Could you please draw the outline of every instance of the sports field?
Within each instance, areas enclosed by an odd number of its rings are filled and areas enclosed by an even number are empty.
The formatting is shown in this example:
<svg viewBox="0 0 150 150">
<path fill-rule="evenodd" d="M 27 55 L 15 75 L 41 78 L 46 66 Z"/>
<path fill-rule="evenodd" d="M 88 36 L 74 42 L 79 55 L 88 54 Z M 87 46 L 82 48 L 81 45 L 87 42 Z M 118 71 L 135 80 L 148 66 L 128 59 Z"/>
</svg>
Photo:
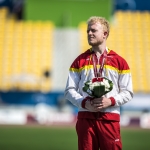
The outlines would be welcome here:
<svg viewBox="0 0 150 150">
<path fill-rule="evenodd" d="M 76 134 L 75 129 L 74 127 L 55 127 L 45 126 L 47 127 L 39 126 L 0 126 L 0 150 L 77 150 L 77 138 Z M 122 128 L 121 130 L 123 142 L 123 150 L 149 150 L 150 148 L 150 130 L 135 128 Z"/>
</svg>

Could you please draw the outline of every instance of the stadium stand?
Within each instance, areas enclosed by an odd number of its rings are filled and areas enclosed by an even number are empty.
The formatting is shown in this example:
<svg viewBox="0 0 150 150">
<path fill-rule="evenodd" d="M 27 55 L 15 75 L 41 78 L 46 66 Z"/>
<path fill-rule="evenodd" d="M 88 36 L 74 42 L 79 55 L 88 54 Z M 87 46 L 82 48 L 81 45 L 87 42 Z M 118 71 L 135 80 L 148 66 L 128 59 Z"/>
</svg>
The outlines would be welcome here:
<svg viewBox="0 0 150 150">
<path fill-rule="evenodd" d="M 55 26 L 52 22 L 48 21 L 19 21 L 13 16 L 8 15 L 8 9 L 3 6 L 0 10 L 0 65 L 1 69 L 0 74 L 0 90 L 5 91 L 13 90 L 34 91 L 50 91 L 52 87 L 52 78 L 50 77 L 50 73 L 52 66 L 53 61 L 52 60 L 53 55 L 52 51 L 55 50 L 53 43 L 57 44 L 56 43 L 53 35 Z M 133 87 L 135 93 L 150 93 L 150 82 L 149 78 L 150 74 L 150 65 L 148 65 L 150 62 L 150 47 L 149 43 L 150 39 L 150 32 L 148 32 L 150 29 L 150 12 L 146 11 L 141 12 L 139 11 L 116 11 L 113 17 L 111 24 L 110 36 L 108 39 L 107 44 L 110 49 L 114 49 L 116 51 L 127 60 L 131 68 L 133 79 Z M 81 22 L 78 28 L 80 32 L 81 37 L 81 53 L 90 47 L 87 42 L 86 27 L 86 22 Z"/>
<path fill-rule="evenodd" d="M 135 93 L 149 93 L 150 91 L 150 79 L 149 81 L 150 73 L 150 47 L 149 43 L 150 39 L 150 31 L 149 33 L 150 27 L 150 12 L 146 11 L 142 12 L 138 11 L 130 12 L 132 11 L 116 11 L 114 15 L 113 19 L 111 23 L 110 36 L 108 39 L 107 44 L 110 49 L 114 49 L 116 51 L 127 60 L 130 66 L 132 72 L 133 80 L 133 88 Z M 86 24 L 84 23 L 80 23 L 79 27 L 82 41 L 82 52 L 89 48 L 89 47 L 86 40 Z"/>
<path fill-rule="evenodd" d="M 0 67 L 1 68 L 0 75 L 0 90 L 5 91 L 13 90 L 34 91 L 46 91 L 44 92 L 50 91 L 51 87 L 51 80 L 50 75 L 52 60 L 53 35 L 54 25 L 51 21 L 42 21 L 44 22 L 38 21 L 35 22 L 31 21 L 19 21 L 14 18 L 16 17 L 8 17 L 8 9 L 3 6 L 0 10 Z"/>
</svg>

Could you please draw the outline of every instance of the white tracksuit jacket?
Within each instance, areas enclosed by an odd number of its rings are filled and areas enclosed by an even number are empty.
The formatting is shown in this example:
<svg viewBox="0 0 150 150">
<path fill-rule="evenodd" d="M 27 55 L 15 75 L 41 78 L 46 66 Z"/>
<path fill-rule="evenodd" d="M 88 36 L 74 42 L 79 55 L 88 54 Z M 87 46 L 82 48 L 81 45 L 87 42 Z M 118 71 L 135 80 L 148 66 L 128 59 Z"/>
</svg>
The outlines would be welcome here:
<svg viewBox="0 0 150 150">
<path fill-rule="evenodd" d="M 112 50 L 110 50 L 106 48 L 107 52 L 107 58 L 105 62 L 102 74 L 102 76 L 105 76 L 113 82 L 113 87 L 112 91 L 111 91 L 105 95 L 108 98 L 112 97 L 115 101 L 115 105 L 114 105 L 100 111 L 102 112 L 120 114 L 120 106 L 126 103 L 132 99 L 133 95 L 132 85 L 132 81 L 130 69 L 126 61 L 120 56 Z M 85 82 L 95 77 L 94 75 L 93 62 L 91 58 L 96 54 L 90 49 L 88 49 L 88 50 L 77 57 L 72 64 L 69 70 L 69 73 L 65 91 L 65 98 L 71 102 L 71 103 L 79 108 L 79 112 L 82 111 L 88 111 L 87 109 L 83 108 L 82 107 L 82 101 L 88 96 L 87 93 L 83 92 L 82 88 L 83 88 Z M 102 60 L 100 57 L 100 65 Z"/>
</svg>

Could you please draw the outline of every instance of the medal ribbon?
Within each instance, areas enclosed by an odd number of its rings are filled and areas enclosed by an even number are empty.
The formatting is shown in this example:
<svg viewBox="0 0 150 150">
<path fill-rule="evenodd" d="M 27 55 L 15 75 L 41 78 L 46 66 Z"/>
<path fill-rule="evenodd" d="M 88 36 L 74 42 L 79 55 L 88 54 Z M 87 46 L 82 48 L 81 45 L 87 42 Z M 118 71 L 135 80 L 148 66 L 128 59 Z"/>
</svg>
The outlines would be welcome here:
<svg viewBox="0 0 150 150">
<path fill-rule="evenodd" d="M 104 67 L 105 59 L 107 56 L 107 51 L 105 50 L 101 56 L 100 59 L 102 56 L 102 60 L 100 65 L 100 69 L 97 69 L 97 64 L 96 63 L 95 56 L 92 57 L 94 70 L 94 74 L 96 78 L 101 77 L 102 77 L 102 72 Z M 99 61 L 100 61 L 100 60 L 99 59 Z"/>
</svg>

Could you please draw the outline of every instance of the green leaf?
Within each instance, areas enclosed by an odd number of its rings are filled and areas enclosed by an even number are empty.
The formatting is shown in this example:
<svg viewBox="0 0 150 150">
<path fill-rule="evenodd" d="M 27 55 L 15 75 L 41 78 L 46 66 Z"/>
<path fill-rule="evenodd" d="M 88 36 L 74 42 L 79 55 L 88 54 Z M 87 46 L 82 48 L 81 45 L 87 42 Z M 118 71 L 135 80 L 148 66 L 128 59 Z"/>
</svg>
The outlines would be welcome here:
<svg viewBox="0 0 150 150">
<path fill-rule="evenodd" d="M 89 93 L 88 90 L 89 92 L 89 85 L 85 85 L 82 89 L 84 89 L 82 90 L 91 96 L 93 96 L 91 93 L 93 92 Z"/>
<path fill-rule="evenodd" d="M 98 98 L 102 96 L 103 94 L 104 96 L 105 90 L 105 86 L 101 86 L 103 85 L 99 86 L 95 86 L 93 90 L 93 95 Z"/>
<path fill-rule="evenodd" d="M 87 92 L 87 91 L 89 88 L 90 87 L 86 85 L 83 87 L 83 91 L 86 92 Z"/>
</svg>

